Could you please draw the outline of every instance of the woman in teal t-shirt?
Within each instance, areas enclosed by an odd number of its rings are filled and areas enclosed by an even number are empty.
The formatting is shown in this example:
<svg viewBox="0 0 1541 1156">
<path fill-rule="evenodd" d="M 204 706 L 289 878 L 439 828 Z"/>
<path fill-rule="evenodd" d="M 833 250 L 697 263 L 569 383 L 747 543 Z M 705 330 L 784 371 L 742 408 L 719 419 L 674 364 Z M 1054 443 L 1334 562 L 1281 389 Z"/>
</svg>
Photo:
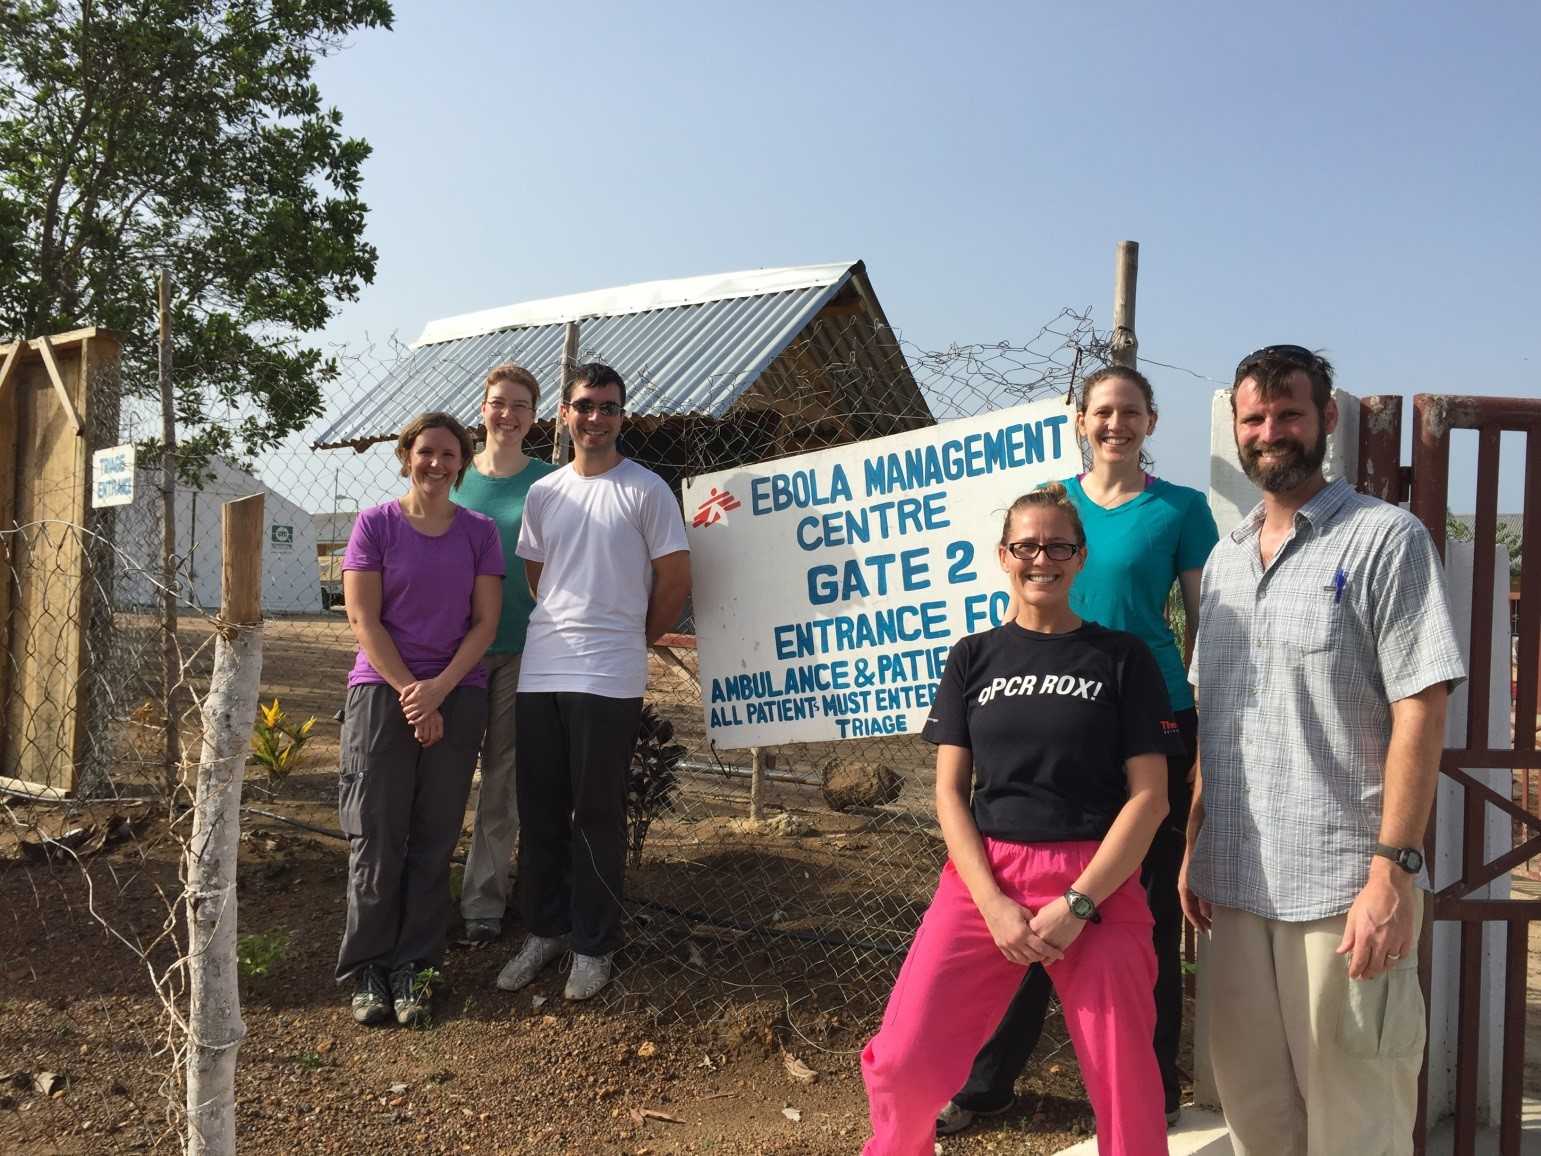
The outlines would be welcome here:
<svg viewBox="0 0 1541 1156">
<path fill-rule="evenodd" d="M 1178 1118 L 1180 1091 L 1177 1058 L 1182 1023 L 1181 910 L 1177 894 L 1196 747 L 1196 712 L 1182 657 L 1164 612 L 1174 581 L 1180 586 L 1190 649 L 1196 621 L 1201 570 L 1218 537 L 1215 523 L 1203 493 L 1147 474 L 1140 451 L 1158 422 L 1151 384 L 1138 370 L 1110 366 L 1090 375 L 1083 385 L 1076 420 L 1078 433 L 1091 450 L 1092 469 L 1063 483 L 1084 525 L 1087 542 L 1083 569 L 1071 592 L 1071 607 L 1080 618 L 1137 635 L 1152 650 L 1161 671 L 1187 753 L 1168 759 L 1169 814 L 1144 861 L 1142 876 L 1153 918 L 1157 963 L 1155 1048 L 1163 1082 L 1168 1123 Z M 976 1058 L 969 1080 L 938 1117 L 939 1134 L 958 1132 L 977 1116 L 1003 1112 L 1013 1101 L 1013 1087 L 1039 1039 L 1051 989 L 1042 967 L 1031 967 L 995 1035 Z"/>
<path fill-rule="evenodd" d="M 502 933 L 502 918 L 509 899 L 509 870 L 518 833 L 518 819 L 515 799 L 514 702 L 526 630 L 534 605 L 522 568 L 512 563 L 505 581 L 499 629 L 484 661 L 489 673 L 487 723 L 481 758 L 481 780 L 471 846 L 466 862 L 461 895 L 461 912 L 465 925 L 460 942 L 483 945 L 497 939 Z M 491 517 L 498 527 L 505 559 L 514 559 L 526 495 L 531 485 L 556 467 L 526 456 L 522 442 L 532 425 L 540 388 L 532 374 L 511 362 L 493 368 L 486 377 L 481 415 L 487 438 L 454 494 L 458 504 Z"/>
</svg>

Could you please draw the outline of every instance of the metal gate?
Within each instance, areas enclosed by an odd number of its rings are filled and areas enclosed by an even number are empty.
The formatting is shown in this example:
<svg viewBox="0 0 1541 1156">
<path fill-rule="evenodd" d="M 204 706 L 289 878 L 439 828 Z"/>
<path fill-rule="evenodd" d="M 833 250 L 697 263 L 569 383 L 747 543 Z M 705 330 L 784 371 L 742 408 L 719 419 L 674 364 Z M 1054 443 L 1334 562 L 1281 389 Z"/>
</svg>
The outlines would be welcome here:
<svg viewBox="0 0 1541 1156">
<path fill-rule="evenodd" d="M 1505 929 L 1499 1143 L 1501 1156 L 1518 1156 L 1520 1151 L 1530 922 L 1541 917 L 1541 900 L 1471 898 L 1471 893 L 1541 853 L 1541 819 L 1531 812 L 1532 778 L 1541 771 L 1537 742 L 1538 667 L 1541 653 L 1541 560 L 1534 555 L 1541 540 L 1541 400 L 1420 394 L 1415 397 L 1412 470 L 1400 468 L 1401 398 L 1388 396 L 1363 399 L 1360 428 L 1360 488 L 1394 503 L 1411 496 L 1411 509 L 1426 525 L 1442 558 L 1445 554 L 1452 430 L 1476 430 L 1478 445 L 1466 747 L 1442 752 L 1441 777 L 1460 786 L 1463 838 L 1459 877 L 1441 887 L 1426 908 L 1420 947 L 1420 971 L 1425 992 L 1431 992 L 1434 922 L 1459 923 L 1454 1140 L 1455 1156 L 1470 1156 L 1476 1149 L 1478 1115 L 1484 925 L 1502 923 Z M 1489 749 L 1494 577 L 1501 436 L 1506 431 L 1524 434 L 1523 539 L 1528 548 L 1521 574 L 1512 670 L 1512 749 Z M 1490 807 L 1512 820 L 1511 847 L 1488 860 L 1485 827 Z M 1427 1151 L 1427 1061 L 1422 1074 L 1415 1153 Z M 1488 769 L 1508 770 L 1509 791 L 1497 792 L 1470 773 Z M 1435 864 L 1437 815 L 1426 841 L 1426 860 Z"/>
</svg>

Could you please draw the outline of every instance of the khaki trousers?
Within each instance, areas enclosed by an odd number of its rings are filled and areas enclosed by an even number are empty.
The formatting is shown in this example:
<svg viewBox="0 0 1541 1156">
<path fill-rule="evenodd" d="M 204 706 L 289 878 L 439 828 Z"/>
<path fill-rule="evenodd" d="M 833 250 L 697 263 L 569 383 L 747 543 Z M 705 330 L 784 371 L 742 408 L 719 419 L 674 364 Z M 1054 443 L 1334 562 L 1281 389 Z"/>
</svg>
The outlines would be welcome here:
<svg viewBox="0 0 1541 1156">
<path fill-rule="evenodd" d="M 487 654 L 483 661 L 489 675 L 487 725 L 481 753 L 481 781 L 471 843 L 462 880 L 461 911 L 463 919 L 502 919 L 511 896 L 510 874 L 519 827 L 515 796 L 515 745 L 514 708 L 521 656 L 517 654 Z"/>
<path fill-rule="evenodd" d="M 1335 954 L 1347 916 L 1297 923 L 1265 919 L 1240 910 L 1215 906 L 1207 970 L 1212 993 L 1211 1050 L 1216 1085 L 1236 1156 L 1405 1156 L 1410 1153 L 1425 1035 L 1425 1012 L 1415 950 L 1374 981 L 1351 981 L 1347 974 L 1347 957 Z M 1421 919 L 1423 894 L 1415 890 L 1415 921 Z"/>
</svg>

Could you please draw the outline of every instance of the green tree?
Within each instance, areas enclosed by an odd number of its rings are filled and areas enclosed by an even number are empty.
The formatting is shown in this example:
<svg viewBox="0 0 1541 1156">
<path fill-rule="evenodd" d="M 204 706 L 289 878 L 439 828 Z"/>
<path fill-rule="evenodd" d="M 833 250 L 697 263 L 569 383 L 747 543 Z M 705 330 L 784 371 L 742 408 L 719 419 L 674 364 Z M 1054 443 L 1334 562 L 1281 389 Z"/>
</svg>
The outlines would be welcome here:
<svg viewBox="0 0 1541 1156">
<path fill-rule="evenodd" d="M 95 323 L 125 335 L 123 382 L 131 396 L 156 393 L 156 270 L 167 267 L 174 280 L 173 319 L 179 432 L 192 460 L 211 452 L 256 453 L 321 413 L 324 386 L 340 372 L 336 360 L 303 341 L 374 276 L 377 253 L 365 240 L 360 171 L 370 146 L 343 134 L 341 112 L 325 105 L 311 75 L 316 60 L 340 49 L 350 31 L 392 24 L 389 0 L 0 0 L 0 334 L 25 338 Z"/>
</svg>

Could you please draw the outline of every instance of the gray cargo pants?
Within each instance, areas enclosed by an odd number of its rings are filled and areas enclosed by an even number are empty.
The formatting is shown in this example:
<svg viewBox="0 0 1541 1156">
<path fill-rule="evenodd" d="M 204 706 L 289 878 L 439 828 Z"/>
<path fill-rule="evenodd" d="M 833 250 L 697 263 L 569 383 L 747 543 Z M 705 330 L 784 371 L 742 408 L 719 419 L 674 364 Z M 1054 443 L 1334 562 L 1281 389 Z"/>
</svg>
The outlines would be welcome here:
<svg viewBox="0 0 1541 1156">
<path fill-rule="evenodd" d="M 349 688 L 342 731 L 339 788 L 339 824 L 349 840 L 349 881 L 347 919 L 335 975 L 342 981 L 370 963 L 390 969 L 403 964 L 438 966 L 442 963 L 452 902 L 450 894 L 450 859 L 460 835 L 476 757 L 486 723 L 488 694 L 484 688 L 460 686 L 439 707 L 445 722 L 445 737 L 428 749 L 418 745 L 393 688 L 382 683 Z"/>
</svg>

